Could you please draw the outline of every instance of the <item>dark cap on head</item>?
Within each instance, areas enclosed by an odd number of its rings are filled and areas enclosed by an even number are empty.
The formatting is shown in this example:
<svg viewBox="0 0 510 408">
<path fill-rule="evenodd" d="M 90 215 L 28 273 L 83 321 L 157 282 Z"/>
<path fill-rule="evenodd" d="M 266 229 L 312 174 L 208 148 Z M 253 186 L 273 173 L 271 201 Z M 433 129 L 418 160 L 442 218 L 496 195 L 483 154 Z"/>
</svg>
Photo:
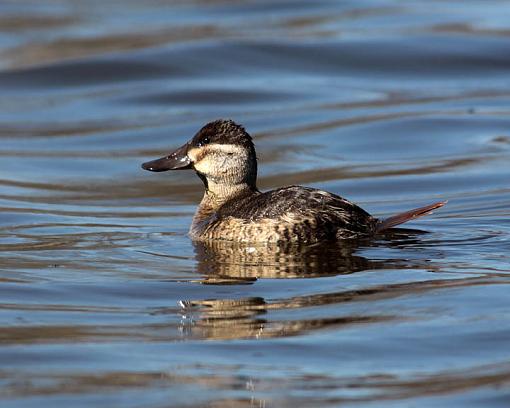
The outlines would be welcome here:
<svg viewBox="0 0 510 408">
<path fill-rule="evenodd" d="M 209 123 L 202 127 L 196 134 L 191 141 L 190 144 L 197 147 L 212 143 L 221 144 L 230 144 L 239 145 L 247 147 L 253 147 L 253 142 L 251 136 L 246 131 L 243 126 L 240 125 L 231 120 L 220 119 Z"/>
</svg>

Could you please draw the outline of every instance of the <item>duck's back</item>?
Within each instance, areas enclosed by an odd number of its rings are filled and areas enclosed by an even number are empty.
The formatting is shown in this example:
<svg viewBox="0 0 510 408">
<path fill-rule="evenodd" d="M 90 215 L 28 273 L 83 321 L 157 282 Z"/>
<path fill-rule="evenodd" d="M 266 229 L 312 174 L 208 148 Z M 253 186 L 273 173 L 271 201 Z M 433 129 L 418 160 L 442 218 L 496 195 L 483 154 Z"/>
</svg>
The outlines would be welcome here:
<svg viewBox="0 0 510 408">
<path fill-rule="evenodd" d="M 213 213 L 199 221 L 200 227 L 195 229 L 194 238 L 206 240 L 211 239 L 223 239 L 233 241 L 256 242 L 296 242 L 311 243 L 329 239 L 350 238 L 371 234 L 375 231 L 377 221 L 361 208 L 337 195 L 316 189 L 298 186 L 290 186 L 262 193 L 258 192 L 228 201 Z"/>
</svg>

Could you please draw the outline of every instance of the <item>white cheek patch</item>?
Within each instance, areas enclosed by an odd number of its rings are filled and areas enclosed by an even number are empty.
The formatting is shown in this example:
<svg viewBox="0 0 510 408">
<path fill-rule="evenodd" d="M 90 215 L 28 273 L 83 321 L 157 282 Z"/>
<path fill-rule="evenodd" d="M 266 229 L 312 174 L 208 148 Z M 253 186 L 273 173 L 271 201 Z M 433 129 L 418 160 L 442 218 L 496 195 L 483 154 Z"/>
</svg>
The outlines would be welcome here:
<svg viewBox="0 0 510 408">
<path fill-rule="evenodd" d="M 229 160 L 229 157 L 246 157 L 246 150 L 241 146 L 230 144 L 211 144 L 203 147 L 193 148 L 188 150 L 187 154 L 193 163 L 194 168 L 201 173 L 206 174 L 223 173 Z"/>
<path fill-rule="evenodd" d="M 226 157 L 222 157 L 224 158 L 221 158 L 221 160 L 217 160 L 217 162 L 215 163 L 217 167 L 218 168 L 220 169 L 225 167 L 226 164 L 228 159 Z"/>
<path fill-rule="evenodd" d="M 208 175 L 214 170 L 213 165 L 213 164 L 207 157 L 195 163 L 194 162 L 193 166 L 197 171 L 203 174 Z"/>
</svg>

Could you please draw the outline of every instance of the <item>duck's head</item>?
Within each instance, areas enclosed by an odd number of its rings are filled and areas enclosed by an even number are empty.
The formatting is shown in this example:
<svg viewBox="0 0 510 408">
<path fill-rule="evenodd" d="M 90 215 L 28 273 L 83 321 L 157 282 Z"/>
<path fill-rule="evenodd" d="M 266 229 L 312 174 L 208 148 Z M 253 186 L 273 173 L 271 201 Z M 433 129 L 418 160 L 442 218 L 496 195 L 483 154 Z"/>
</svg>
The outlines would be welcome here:
<svg viewBox="0 0 510 408">
<path fill-rule="evenodd" d="M 243 127 L 230 120 L 217 120 L 207 124 L 188 142 L 165 157 L 141 164 L 143 169 L 156 172 L 171 170 L 194 169 L 202 180 L 208 189 L 211 184 L 218 185 L 237 185 L 244 184 L 255 188 L 257 173 L 257 165 L 255 151 L 251 136 L 247 133 Z"/>
</svg>

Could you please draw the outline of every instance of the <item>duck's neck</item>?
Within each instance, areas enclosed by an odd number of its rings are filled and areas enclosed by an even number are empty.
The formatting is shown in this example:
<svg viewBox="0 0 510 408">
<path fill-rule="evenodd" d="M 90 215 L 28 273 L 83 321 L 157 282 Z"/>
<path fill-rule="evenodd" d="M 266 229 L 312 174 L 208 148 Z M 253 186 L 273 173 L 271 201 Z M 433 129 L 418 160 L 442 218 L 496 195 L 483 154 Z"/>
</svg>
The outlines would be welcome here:
<svg viewBox="0 0 510 408">
<path fill-rule="evenodd" d="M 256 186 L 251 184 L 245 183 L 232 184 L 216 183 L 214 181 L 208 180 L 207 187 L 203 198 L 200 207 L 207 207 L 214 211 L 229 201 L 234 200 L 254 194 L 258 193 Z"/>
<path fill-rule="evenodd" d="M 243 183 L 239 184 L 230 184 L 228 185 L 209 182 L 206 191 L 194 216 L 192 224 L 190 228 L 190 234 L 193 239 L 200 239 L 203 233 L 216 219 L 218 210 L 227 203 L 233 201 L 238 201 L 259 193 L 255 186 Z"/>
</svg>

